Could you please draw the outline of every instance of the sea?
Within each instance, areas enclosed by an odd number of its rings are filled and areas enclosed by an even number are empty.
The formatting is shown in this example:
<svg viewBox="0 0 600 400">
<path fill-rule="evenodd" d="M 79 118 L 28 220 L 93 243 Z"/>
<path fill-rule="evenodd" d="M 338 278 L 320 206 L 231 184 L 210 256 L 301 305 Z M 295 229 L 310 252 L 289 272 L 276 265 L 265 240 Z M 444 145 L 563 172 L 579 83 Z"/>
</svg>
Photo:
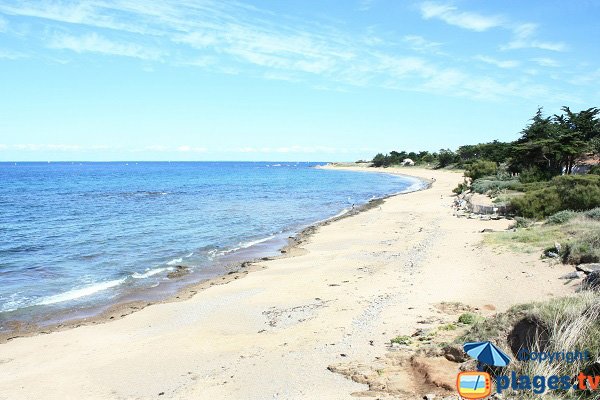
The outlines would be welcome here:
<svg viewBox="0 0 600 400">
<path fill-rule="evenodd" d="M 12 330 L 16 323 L 52 324 L 71 319 L 92 317 L 118 302 L 160 300 L 173 295 L 185 285 L 224 275 L 243 260 L 276 255 L 290 237 L 310 225 L 342 214 L 373 199 L 421 188 L 423 183 L 417 179 L 381 173 L 368 173 L 314 168 L 325 163 L 290 162 L 20 162 L 0 164 L 0 331 Z M 181 267 L 190 274 L 178 279 L 167 276 Z"/>
</svg>

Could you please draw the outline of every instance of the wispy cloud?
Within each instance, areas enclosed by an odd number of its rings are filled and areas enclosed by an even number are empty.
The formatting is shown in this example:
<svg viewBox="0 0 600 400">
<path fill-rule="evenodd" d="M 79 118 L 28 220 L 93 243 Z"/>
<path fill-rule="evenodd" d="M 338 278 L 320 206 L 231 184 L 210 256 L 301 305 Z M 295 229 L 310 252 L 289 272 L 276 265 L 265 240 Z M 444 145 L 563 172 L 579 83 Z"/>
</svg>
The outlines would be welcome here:
<svg viewBox="0 0 600 400">
<path fill-rule="evenodd" d="M 3 32 L 7 30 L 8 26 L 8 21 L 6 19 L 1 16 L 0 17 L 0 32 Z"/>
<path fill-rule="evenodd" d="M 421 4 L 420 9 L 423 18 L 428 19 L 437 18 L 451 25 L 457 26 L 466 29 L 480 32 L 485 31 L 491 28 L 498 27 L 503 24 L 503 19 L 499 16 L 487 16 L 472 12 L 460 11 L 454 6 L 449 4 L 429 2 L 425 2 Z"/>
<path fill-rule="evenodd" d="M 0 49 L 0 59 L 13 60 L 21 59 L 23 58 L 27 58 L 26 54 L 9 50 L 4 50 Z"/>
<path fill-rule="evenodd" d="M 423 53 L 434 53 L 438 54 L 441 46 L 442 46 L 442 43 L 430 41 L 421 36 L 417 35 L 405 35 L 402 39 L 412 50 Z"/>
<path fill-rule="evenodd" d="M 369 11 L 375 2 L 375 0 L 359 0 L 358 3 L 358 10 L 361 11 Z"/>
<path fill-rule="evenodd" d="M 537 24 L 529 23 L 524 23 L 513 28 L 513 38 L 508 44 L 501 46 L 501 49 L 508 50 L 534 48 L 551 51 L 561 52 L 567 50 L 567 45 L 563 42 L 558 42 L 542 41 L 535 38 L 535 35 L 538 28 Z"/>
<path fill-rule="evenodd" d="M 467 11 L 462 11 L 450 3 L 425 2 L 420 5 L 421 16 L 425 19 L 439 19 L 451 25 L 457 26 L 464 29 L 481 32 L 494 28 L 502 28 L 512 33 L 512 39 L 506 44 L 500 47 L 504 50 L 508 50 L 532 48 L 559 52 L 567 50 L 567 46 L 564 42 L 546 41 L 535 38 L 538 27 L 537 24 L 529 22 L 523 23 L 516 23 L 503 16 L 495 15 L 483 15 L 478 13 Z"/>
<path fill-rule="evenodd" d="M 151 49 L 137 44 L 131 43 L 116 42 L 108 39 L 95 33 L 90 33 L 81 36 L 65 35 L 63 34 L 54 36 L 49 42 L 48 47 L 55 49 L 65 49 L 80 53 L 90 52 L 104 54 L 137 58 L 145 60 L 159 60 L 161 56 L 161 51 Z"/>
<path fill-rule="evenodd" d="M 66 144 L 37 144 L 28 143 L 24 144 L 14 144 L 10 145 L 4 144 L 0 144 L 0 150 L 12 150 L 32 152 L 43 151 L 72 152 L 90 151 L 107 150 L 111 149 L 111 146 L 103 145 L 90 145 Z"/>
<path fill-rule="evenodd" d="M 314 88 L 382 87 L 397 90 L 419 91 L 441 95 L 477 98 L 499 98 L 505 96 L 527 97 L 540 90 L 526 90 L 532 84 L 501 76 L 480 76 L 467 66 L 431 59 L 430 55 L 440 55 L 442 44 L 417 35 L 405 35 L 400 43 L 395 43 L 394 35 L 375 31 L 373 27 L 351 32 L 341 26 L 280 15 L 241 3 L 206 0 L 201 2 L 186 0 L 175 2 L 147 2 L 138 0 L 42 2 L 24 0 L 0 3 L 0 13 L 44 19 L 45 33 L 41 39 L 48 48 L 72 51 L 79 54 L 91 53 L 140 59 L 146 64 L 157 62 L 200 68 L 220 73 L 247 74 L 267 79 L 309 83 Z M 478 32 L 498 27 L 510 30 L 509 24 L 502 16 L 490 16 L 459 10 L 454 6 L 442 3 L 425 2 L 419 7 L 423 18 L 441 20 L 452 25 Z M 515 62 L 511 60 L 504 61 L 482 56 L 479 60 L 505 68 L 512 68 Z M 518 37 L 522 40 L 533 38 L 534 27 L 521 26 Z M 505 90 L 517 86 L 524 86 L 523 90 Z"/>
<path fill-rule="evenodd" d="M 21 143 L 23 144 L 0 144 L 0 151 L 4 151 L 39 152 L 78 152 L 101 151 L 119 151 L 136 153 L 141 152 L 174 153 L 205 153 L 209 150 L 204 147 L 188 145 L 173 146 L 157 145 L 151 145 L 138 148 L 127 148 L 119 146 L 101 145 L 92 145 L 70 144 L 59 143 L 57 144 Z"/>
<path fill-rule="evenodd" d="M 344 154 L 361 152 L 373 150 L 362 148 L 358 149 L 342 148 L 323 146 L 308 146 L 290 145 L 292 146 L 270 147 L 242 147 L 229 150 L 230 152 L 239 153 L 270 153 L 285 154 L 289 153 L 302 154 L 313 154 L 317 153 L 322 154 Z"/>
<path fill-rule="evenodd" d="M 552 67 L 552 68 L 561 66 L 560 65 L 560 63 L 556 60 L 551 58 L 542 57 L 538 58 L 532 58 L 531 61 L 532 61 L 543 67 Z"/>
<path fill-rule="evenodd" d="M 200 147 L 185 145 L 181 145 L 183 146 L 179 146 L 175 149 L 179 152 L 190 153 L 204 153 L 208 151 L 208 149 L 204 147 Z"/>
<path fill-rule="evenodd" d="M 520 65 L 520 62 L 515 60 L 499 60 L 492 57 L 482 55 L 478 55 L 474 57 L 474 59 L 488 64 L 494 65 L 500 68 L 514 68 Z"/>
</svg>

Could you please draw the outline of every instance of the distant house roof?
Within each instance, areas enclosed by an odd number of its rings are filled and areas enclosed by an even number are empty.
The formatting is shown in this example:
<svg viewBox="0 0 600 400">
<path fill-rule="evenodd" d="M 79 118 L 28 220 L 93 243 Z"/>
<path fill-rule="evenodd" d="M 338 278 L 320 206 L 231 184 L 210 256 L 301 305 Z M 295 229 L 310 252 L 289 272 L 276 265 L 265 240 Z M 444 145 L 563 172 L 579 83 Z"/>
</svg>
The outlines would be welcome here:
<svg viewBox="0 0 600 400">
<path fill-rule="evenodd" d="M 592 155 L 582 157 L 575 162 L 576 165 L 583 165 L 592 166 L 596 165 L 600 163 L 600 157 Z"/>
</svg>

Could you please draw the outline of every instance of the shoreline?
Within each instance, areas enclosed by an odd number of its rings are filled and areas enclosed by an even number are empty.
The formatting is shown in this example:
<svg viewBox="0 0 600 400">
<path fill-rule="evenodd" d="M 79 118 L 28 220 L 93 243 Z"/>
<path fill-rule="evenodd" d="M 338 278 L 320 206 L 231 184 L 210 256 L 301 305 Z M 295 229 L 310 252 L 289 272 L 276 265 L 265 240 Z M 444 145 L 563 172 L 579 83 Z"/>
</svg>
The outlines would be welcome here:
<svg viewBox="0 0 600 400">
<path fill-rule="evenodd" d="M 59 312 L 57 316 L 45 319 L 40 323 L 34 323 L 18 320 L 6 320 L 5 325 L 15 327 L 8 331 L 0 332 L 0 345 L 15 339 L 34 336 L 72 329 L 77 327 L 101 324 L 122 318 L 151 306 L 166 303 L 184 301 L 191 298 L 199 292 L 216 285 L 223 285 L 243 277 L 249 273 L 263 269 L 255 265 L 259 262 L 293 257 L 298 254 L 297 250 L 319 227 L 328 225 L 342 219 L 351 217 L 381 204 L 387 199 L 393 197 L 429 189 L 433 183 L 431 180 L 406 174 L 398 174 L 377 169 L 365 170 L 352 169 L 342 166 L 338 163 L 329 163 L 325 166 L 318 165 L 313 168 L 327 170 L 343 168 L 355 172 L 380 173 L 392 175 L 399 175 L 420 181 L 421 186 L 413 190 L 398 192 L 374 198 L 349 210 L 343 210 L 337 215 L 312 223 L 286 239 L 286 244 L 276 249 L 279 254 L 272 256 L 260 256 L 247 259 L 241 258 L 231 262 L 227 262 L 222 265 L 224 273 L 211 278 L 182 284 L 174 293 L 168 294 L 159 300 L 127 300 L 104 306 L 95 311 L 102 310 L 95 313 L 92 309 L 86 310 L 94 315 L 81 317 L 73 317 L 63 320 L 59 319 L 75 311 L 67 310 Z M 123 297 L 131 297 L 135 294 L 150 290 L 148 288 L 141 288 Z M 180 281 L 169 282 L 176 286 Z M 188 278 L 187 274 L 181 278 Z M 49 322 L 54 320 L 59 322 Z"/>
<path fill-rule="evenodd" d="M 404 350 L 390 345 L 390 339 L 400 336 L 414 337 L 416 331 L 431 331 L 457 320 L 456 310 L 469 309 L 485 317 L 506 310 L 512 305 L 572 293 L 577 283 L 567 284 L 557 278 L 572 270 L 571 266 L 543 263 L 536 254 L 513 253 L 481 244 L 488 230 L 505 230 L 510 221 L 456 218 L 452 213 L 452 188 L 463 179 L 460 173 L 409 168 L 390 168 L 379 172 L 410 174 L 437 181 L 427 190 L 412 192 L 407 196 L 393 196 L 365 211 L 316 227 L 281 257 L 255 263 L 225 284 L 216 284 L 184 300 L 157 304 L 113 321 L 12 340 L 2 345 L 0 364 L 0 392 L 12 400 L 39 398 L 131 399 L 136 398 L 198 399 L 231 399 L 298 398 L 351 399 L 362 396 L 414 399 L 431 392 L 443 398 L 452 394 L 452 387 L 433 380 L 426 360 L 408 359 Z M 372 385 L 366 376 L 381 380 Z M 435 368 L 448 367 L 446 359 Z"/>
</svg>

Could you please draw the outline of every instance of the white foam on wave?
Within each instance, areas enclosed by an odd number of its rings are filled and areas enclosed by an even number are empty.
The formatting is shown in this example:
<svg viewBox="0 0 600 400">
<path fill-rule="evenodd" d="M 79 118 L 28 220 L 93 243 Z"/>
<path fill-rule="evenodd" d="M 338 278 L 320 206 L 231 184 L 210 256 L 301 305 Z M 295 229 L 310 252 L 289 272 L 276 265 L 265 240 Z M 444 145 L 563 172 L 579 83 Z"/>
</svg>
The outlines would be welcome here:
<svg viewBox="0 0 600 400">
<path fill-rule="evenodd" d="M 161 273 L 168 270 L 173 270 L 172 266 L 171 268 L 162 268 L 148 269 L 143 273 L 138 273 L 136 272 L 131 275 L 133 279 L 142 279 L 150 277 Z"/>
<path fill-rule="evenodd" d="M 180 258 L 176 258 L 171 260 L 168 262 L 167 261 L 167 265 L 175 265 L 182 262 L 183 261 L 181 257 Z"/>
<path fill-rule="evenodd" d="M 322 224 L 323 223 L 342 216 L 351 211 L 351 208 L 344 208 L 343 210 L 333 216 L 323 219 L 315 221 L 312 225 Z"/>
<path fill-rule="evenodd" d="M 416 191 L 423 189 L 426 185 L 426 183 L 420 180 L 416 181 L 406 188 L 399 193 L 408 193 Z"/>
<path fill-rule="evenodd" d="M 118 286 L 125 282 L 126 278 L 121 279 L 97 283 L 92 285 L 81 288 L 75 289 L 62 293 L 44 298 L 35 304 L 37 305 L 48 305 L 68 301 L 74 300 L 79 298 L 89 296 L 96 293 Z"/>
<path fill-rule="evenodd" d="M 239 242 L 237 246 L 229 249 L 223 250 L 213 249 L 207 252 L 210 259 L 213 259 L 218 256 L 222 256 L 239 250 L 248 248 L 255 245 L 268 241 L 274 238 L 274 235 L 270 235 L 270 236 L 255 240 L 246 242 Z"/>
<path fill-rule="evenodd" d="M 252 241 L 240 243 L 239 246 L 241 246 L 237 249 L 242 248 L 247 248 L 255 245 L 261 243 L 265 242 L 272 239 L 273 237 L 272 235 L 270 236 Z"/>
<path fill-rule="evenodd" d="M 267 237 L 251 241 L 245 242 L 240 242 L 237 247 L 223 251 L 220 252 L 219 255 L 222 255 L 237 251 L 243 249 L 245 249 L 258 244 L 261 243 L 265 242 L 272 239 L 273 235 Z"/>
<path fill-rule="evenodd" d="M 8 312 L 13 311 L 19 309 L 22 305 L 27 303 L 28 297 L 22 298 L 19 297 L 20 293 L 14 293 L 9 296 L 4 303 L 0 305 L 0 312 Z"/>
</svg>

